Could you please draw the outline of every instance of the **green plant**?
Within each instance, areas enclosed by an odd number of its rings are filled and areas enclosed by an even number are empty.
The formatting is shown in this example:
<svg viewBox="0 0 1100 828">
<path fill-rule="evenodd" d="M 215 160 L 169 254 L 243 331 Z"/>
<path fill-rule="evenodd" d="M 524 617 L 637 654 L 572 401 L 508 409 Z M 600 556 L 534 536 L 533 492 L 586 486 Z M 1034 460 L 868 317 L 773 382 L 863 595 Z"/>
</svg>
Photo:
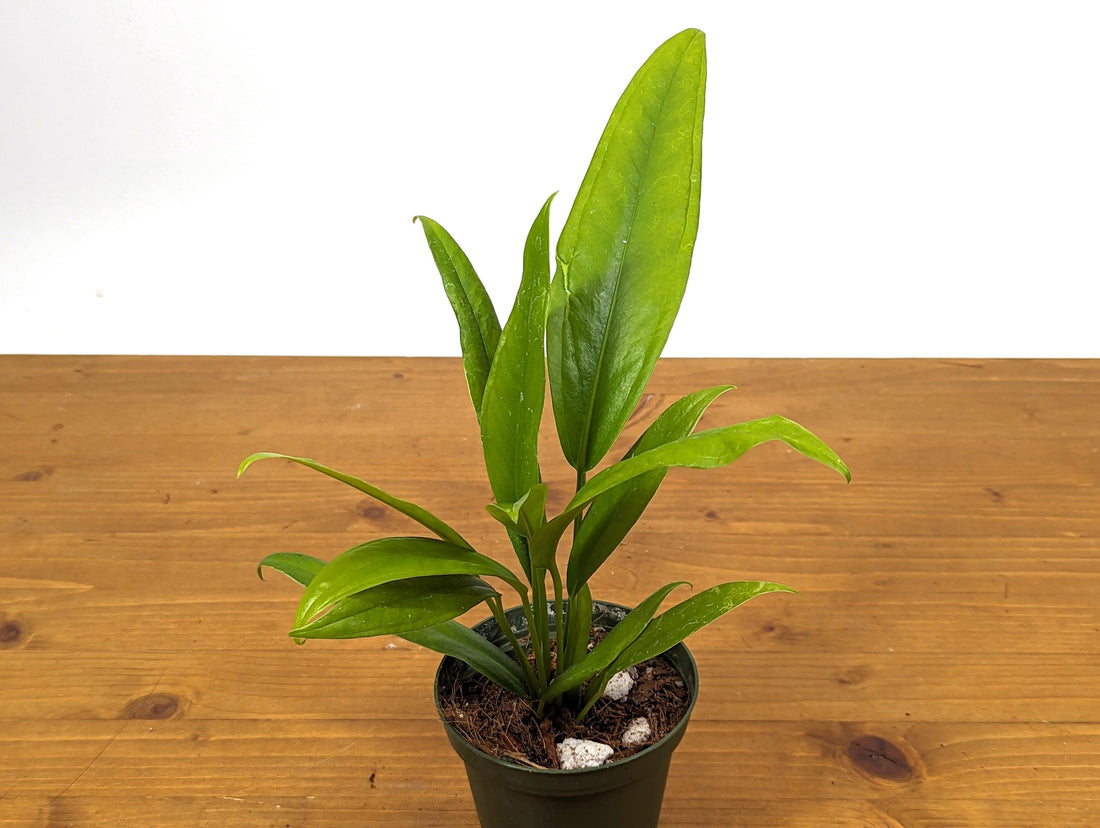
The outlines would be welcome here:
<svg viewBox="0 0 1100 828">
<path fill-rule="evenodd" d="M 550 705 L 569 703 L 582 718 L 615 673 L 659 654 L 751 597 L 790 588 L 770 582 L 732 582 L 710 587 L 657 615 L 660 604 L 682 581 L 665 585 L 638 605 L 589 653 L 592 596 L 587 583 L 640 517 L 670 467 L 713 468 L 726 465 L 763 441 L 779 440 L 851 479 L 845 464 L 826 444 L 796 423 L 779 416 L 694 432 L 708 405 L 733 386 L 708 388 L 679 399 L 658 416 L 622 458 L 589 476 L 616 441 L 640 399 L 669 334 L 685 288 L 698 224 L 703 106 L 706 70 L 704 34 L 687 29 L 661 45 L 638 71 L 613 110 L 556 246 L 557 271 L 550 281 L 548 222 L 552 195 L 541 208 L 525 242 L 521 280 L 513 309 L 502 328 L 486 291 L 460 246 L 436 221 L 418 216 L 458 322 L 465 373 L 480 427 L 485 463 L 494 501 L 486 508 L 505 528 L 518 562 L 518 572 L 474 550 L 454 528 L 419 506 L 308 459 L 272 453 L 253 454 L 241 464 L 239 474 L 258 459 L 277 457 L 306 466 L 343 482 L 414 519 L 437 537 L 380 538 L 354 546 L 328 563 L 296 553 L 275 553 L 261 561 L 305 586 L 291 634 L 294 638 L 345 638 L 394 634 L 460 660 L 515 693 L 538 700 L 540 714 Z M 561 513 L 548 518 L 537 450 L 547 377 L 560 446 L 576 474 L 575 494 Z M 453 619 L 484 601 L 509 639 L 510 652 L 502 650 Z M 502 596 L 485 578 L 495 578 L 515 591 L 526 615 L 530 639 L 521 644 L 505 620 Z M 558 543 L 571 525 L 573 530 L 564 579 L 558 565 Z M 550 606 L 558 618 L 556 669 L 551 662 Z"/>
</svg>

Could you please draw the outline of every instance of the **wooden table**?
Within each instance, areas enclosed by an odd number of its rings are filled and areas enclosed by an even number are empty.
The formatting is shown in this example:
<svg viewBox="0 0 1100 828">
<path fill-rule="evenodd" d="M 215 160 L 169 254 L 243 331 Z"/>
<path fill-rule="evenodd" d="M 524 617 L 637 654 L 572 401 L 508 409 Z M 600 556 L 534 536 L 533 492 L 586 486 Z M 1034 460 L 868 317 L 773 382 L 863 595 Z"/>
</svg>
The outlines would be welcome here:
<svg viewBox="0 0 1100 828">
<path fill-rule="evenodd" d="M 235 480 L 236 463 L 254 450 L 278 450 L 326 461 L 431 508 L 488 553 L 509 559 L 490 517 L 476 428 L 457 359 L 0 357 L 0 824 L 7 826 L 475 826 L 476 820 L 461 764 L 446 742 L 429 696 L 437 655 L 391 638 L 294 645 L 286 635 L 299 589 L 282 577 L 257 580 L 254 564 L 267 552 L 287 549 L 327 557 L 372 535 L 413 533 L 409 520 L 320 475 L 274 461 Z M 625 439 L 632 440 L 663 406 L 684 392 L 728 381 L 741 387 L 712 406 L 704 427 L 780 412 L 801 422 L 835 446 L 854 471 L 853 484 L 775 443 L 757 449 L 733 467 L 711 472 L 673 470 L 642 523 L 594 581 L 595 595 L 633 604 L 663 583 L 685 577 L 701 588 L 725 579 L 773 579 L 793 585 L 801 594 L 763 596 L 691 638 L 703 687 L 691 726 L 672 763 L 663 826 L 1066 826 L 1100 822 L 1100 361 L 673 360 L 662 363 Z M 573 481 L 549 429 L 542 453 L 553 505 L 562 505 Z"/>
</svg>

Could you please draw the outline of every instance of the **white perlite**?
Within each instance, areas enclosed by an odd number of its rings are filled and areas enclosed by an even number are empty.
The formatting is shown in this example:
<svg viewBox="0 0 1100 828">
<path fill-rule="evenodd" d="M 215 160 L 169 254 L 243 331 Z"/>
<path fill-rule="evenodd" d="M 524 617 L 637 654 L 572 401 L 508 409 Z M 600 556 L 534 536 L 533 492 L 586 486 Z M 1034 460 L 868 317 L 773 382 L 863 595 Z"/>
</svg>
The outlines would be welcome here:
<svg viewBox="0 0 1100 828">
<path fill-rule="evenodd" d="M 639 717 L 632 720 L 625 729 L 621 739 L 622 745 L 628 747 L 638 746 L 644 744 L 650 739 L 652 731 L 647 718 Z"/>
<path fill-rule="evenodd" d="M 594 767 L 601 766 L 614 751 L 611 746 L 593 741 L 570 738 L 566 738 L 556 746 L 560 767 L 565 770 Z"/>
<path fill-rule="evenodd" d="M 621 671 L 612 676 L 607 685 L 602 695 L 603 698 L 615 701 L 620 701 L 627 698 L 634 684 L 634 679 L 628 671 Z"/>
</svg>

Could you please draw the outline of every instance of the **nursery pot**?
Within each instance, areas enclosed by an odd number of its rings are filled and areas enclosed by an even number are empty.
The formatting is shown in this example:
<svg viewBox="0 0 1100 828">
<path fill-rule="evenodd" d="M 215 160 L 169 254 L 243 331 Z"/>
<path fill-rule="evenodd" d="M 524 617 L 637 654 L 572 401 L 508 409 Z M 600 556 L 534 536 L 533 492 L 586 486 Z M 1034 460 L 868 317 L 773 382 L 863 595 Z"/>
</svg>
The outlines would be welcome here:
<svg viewBox="0 0 1100 828">
<path fill-rule="evenodd" d="M 474 747 L 443 719 L 449 740 L 464 763 L 482 828 L 527 828 L 531 826 L 552 826 L 568 828 L 607 828 L 620 825 L 636 828 L 657 828 L 671 755 L 683 736 L 698 693 L 698 671 L 689 650 L 681 642 L 661 656 L 678 672 L 690 693 L 689 706 L 683 717 L 663 739 L 629 757 L 600 767 L 569 770 L 534 768 L 499 760 Z M 593 601 L 593 627 L 605 629 L 613 628 L 628 612 L 627 608 L 600 601 Z M 443 659 L 436 673 L 435 696 L 437 711 L 442 716 L 439 700 L 440 687 L 447 678 L 462 674 L 470 668 L 450 656 Z M 474 626 L 474 630 L 499 646 L 506 640 L 494 618 L 490 618 Z M 528 631 L 522 608 L 516 607 L 506 612 L 507 619 L 521 637 Z M 556 619 L 551 611 L 551 630 Z"/>
</svg>

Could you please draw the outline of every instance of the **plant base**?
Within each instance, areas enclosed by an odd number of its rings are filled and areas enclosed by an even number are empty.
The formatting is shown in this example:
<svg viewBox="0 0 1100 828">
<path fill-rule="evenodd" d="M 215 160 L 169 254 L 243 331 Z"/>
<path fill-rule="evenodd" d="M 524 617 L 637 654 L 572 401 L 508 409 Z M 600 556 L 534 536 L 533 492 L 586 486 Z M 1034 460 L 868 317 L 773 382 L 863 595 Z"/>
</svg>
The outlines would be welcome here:
<svg viewBox="0 0 1100 828">
<path fill-rule="evenodd" d="M 691 706 L 679 722 L 662 740 L 630 757 L 601 767 L 567 771 L 525 767 L 494 758 L 473 747 L 444 720 L 444 725 L 450 742 L 464 762 L 482 828 L 513 828 L 531 826 L 565 826 L 569 828 L 592 828 L 623 825 L 632 828 L 657 828 L 671 755 L 685 732 L 691 712 Z M 693 704 L 698 692 L 698 674 L 689 650 L 681 643 L 663 655 L 685 681 Z M 625 607 L 594 601 L 593 626 L 610 629 L 626 614 Z M 441 662 L 436 679 L 437 710 L 441 684 L 467 668 L 449 656 Z M 504 638 L 493 619 L 488 619 L 473 628 L 499 645 Z M 515 629 L 525 632 L 522 611 L 517 607 L 506 614 Z"/>
</svg>

